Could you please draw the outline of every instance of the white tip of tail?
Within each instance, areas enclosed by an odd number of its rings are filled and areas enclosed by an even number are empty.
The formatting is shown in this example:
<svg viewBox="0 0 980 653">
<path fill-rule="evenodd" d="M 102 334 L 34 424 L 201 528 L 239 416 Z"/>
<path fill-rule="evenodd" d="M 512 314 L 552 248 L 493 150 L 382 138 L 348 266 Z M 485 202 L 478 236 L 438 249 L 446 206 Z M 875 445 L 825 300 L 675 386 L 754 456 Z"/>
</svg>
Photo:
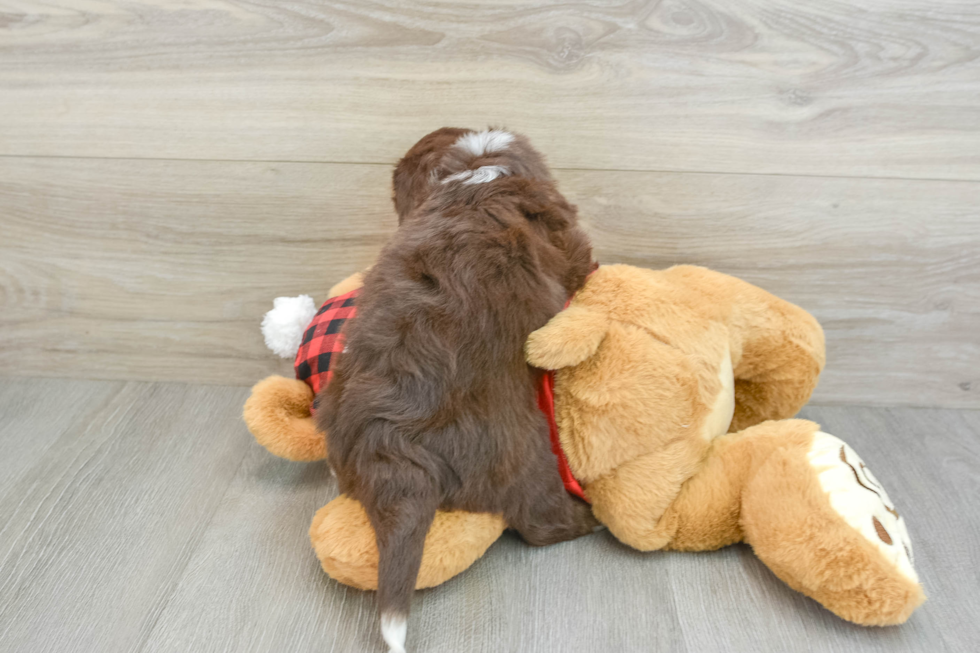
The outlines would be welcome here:
<svg viewBox="0 0 980 653">
<path fill-rule="evenodd" d="M 384 641 L 389 645 L 389 653 L 405 653 L 405 643 L 407 635 L 407 620 L 406 616 L 397 614 L 386 614 L 381 616 L 381 630 Z"/>
<path fill-rule="evenodd" d="M 297 297 L 279 297 L 274 300 L 274 308 L 267 313 L 263 319 L 261 329 L 267 346 L 275 353 L 284 358 L 295 357 L 300 345 L 304 331 L 315 315 L 317 309 L 314 301 L 309 295 L 302 295 Z"/>
</svg>

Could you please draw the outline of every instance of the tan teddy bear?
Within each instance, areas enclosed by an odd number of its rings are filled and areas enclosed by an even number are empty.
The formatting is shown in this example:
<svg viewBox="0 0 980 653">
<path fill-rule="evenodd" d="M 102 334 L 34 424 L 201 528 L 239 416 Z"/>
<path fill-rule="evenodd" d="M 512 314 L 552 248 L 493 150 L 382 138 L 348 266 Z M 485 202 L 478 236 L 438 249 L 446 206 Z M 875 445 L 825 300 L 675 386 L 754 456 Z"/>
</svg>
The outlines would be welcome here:
<svg viewBox="0 0 980 653">
<path fill-rule="evenodd" d="M 903 519 L 869 469 L 847 444 L 808 421 L 790 419 L 809 399 L 824 363 L 824 340 L 819 324 L 805 311 L 741 280 L 702 268 L 683 265 L 659 271 L 614 264 L 597 269 L 563 312 L 529 337 L 526 354 L 531 365 L 554 371 L 554 411 L 561 447 L 571 470 L 599 518 L 619 540 L 638 549 L 710 550 L 743 540 L 786 584 L 811 597 L 843 618 L 864 625 L 901 624 L 923 600 Z M 295 460 L 317 460 L 326 456 L 324 437 L 315 431 L 308 413 L 313 391 L 301 381 L 272 376 L 254 387 L 244 417 L 256 439 L 275 454 Z M 361 505 L 342 495 L 317 512 L 309 534 L 324 570 L 338 581 L 366 590 L 377 587 L 377 556 L 373 532 Z M 429 531 L 417 587 L 437 585 L 469 567 L 507 527 L 498 515 L 440 511 Z M 358 286 L 354 277 L 332 291 L 331 296 Z"/>
</svg>

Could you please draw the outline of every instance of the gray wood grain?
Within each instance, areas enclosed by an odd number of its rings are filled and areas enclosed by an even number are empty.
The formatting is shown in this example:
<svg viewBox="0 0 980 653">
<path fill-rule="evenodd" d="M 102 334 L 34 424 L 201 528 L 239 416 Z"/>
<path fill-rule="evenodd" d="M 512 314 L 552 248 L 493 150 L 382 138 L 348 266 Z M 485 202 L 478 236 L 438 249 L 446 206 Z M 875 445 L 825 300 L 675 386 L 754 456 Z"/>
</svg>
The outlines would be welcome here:
<svg viewBox="0 0 980 653">
<path fill-rule="evenodd" d="M 248 385 L 269 373 L 289 369 L 266 349 L 258 325 L 276 296 L 309 293 L 320 297 L 336 282 L 371 263 L 395 225 L 389 194 L 390 172 L 386 167 L 258 163 L 1 159 L 0 168 L 0 352 L 0 373 L 221 383 Z"/>
<path fill-rule="evenodd" d="M 378 631 L 373 595 L 343 587 L 322 574 L 305 534 L 314 511 L 336 495 L 336 485 L 323 465 L 298 465 L 276 459 L 256 445 L 252 447 L 145 646 L 141 653 L 196 651 L 385 651 Z M 589 541 L 535 550 L 509 534 L 493 546 L 492 553 L 451 583 L 416 595 L 413 651 L 550 651 L 574 642 L 573 650 L 674 650 L 683 645 L 668 585 L 657 580 L 657 567 L 645 567 L 644 601 L 619 603 L 614 621 L 567 618 L 588 611 L 603 615 L 617 589 L 637 582 L 638 557 L 603 535 Z M 663 604 L 666 608 L 650 611 L 653 604 Z"/>
<path fill-rule="evenodd" d="M 358 636 L 357 629 L 369 624 L 373 615 L 369 595 L 337 587 L 326 578 L 314 556 L 306 533 L 314 511 L 336 495 L 336 487 L 325 464 L 296 465 L 274 457 L 253 442 L 244 447 L 245 459 L 225 493 L 208 527 L 141 653 L 164 651 L 328 651 L 334 633 L 349 628 L 348 637 Z"/>
<path fill-rule="evenodd" d="M 914 631 L 939 633 L 950 651 L 972 651 L 980 639 L 980 626 L 976 621 L 977 602 L 980 592 L 980 519 L 974 506 L 980 493 L 980 412 L 836 407 L 810 407 L 803 414 L 821 423 L 825 431 L 833 433 L 852 444 L 885 487 L 907 522 L 917 565 L 929 600 L 911 622 Z M 897 640 L 917 643 L 908 650 L 924 650 L 918 636 L 905 631 L 900 639 L 897 633 L 890 635 Z"/>
<path fill-rule="evenodd" d="M 524 2 L 408 3 L 397 0 L 321 0 L 298 3 L 232 0 L 175 6 L 165 0 L 139 2 L 57 0 L 13 6 L 0 22 L 0 150 L 1 154 L 290 160 L 389 163 L 421 135 L 441 125 L 480 126 L 492 121 L 529 133 L 558 167 L 648 170 L 679 170 L 980 179 L 980 17 L 974 0 L 867 0 L 859 5 L 843 2 L 802 3 L 785 0 L 646 2 Z"/>
<path fill-rule="evenodd" d="M 88 423 L 124 386 L 122 382 L 110 383 L 76 380 L 68 382 L 51 379 L 14 379 L 0 378 L 0 440 L 3 444 L 0 459 L 0 498 L 41 460 L 50 455 L 62 437 L 78 428 L 79 423 Z M 6 525 L 0 524 L 1 531 Z"/>
<path fill-rule="evenodd" d="M 90 378 L 160 380 L 247 385 L 270 373 L 289 373 L 289 365 L 267 351 L 257 326 L 275 296 L 308 293 L 320 299 L 331 284 L 372 262 L 395 225 L 389 198 L 390 167 L 365 165 L 23 158 L 0 160 L 0 373 Z M 678 263 L 697 263 L 742 277 L 812 311 L 826 328 L 830 360 L 814 400 L 823 403 L 980 407 L 980 213 L 980 182 L 958 182 L 606 171 L 557 171 L 563 191 L 578 204 L 601 263 L 623 262 L 655 268 Z"/>
<path fill-rule="evenodd" d="M 20 381 L 34 386 L 34 418 L 13 430 L 4 428 L 0 445 L 6 452 L 65 420 L 57 415 L 60 404 L 76 408 L 76 419 L 30 464 L 0 498 L 0 651 L 136 651 L 153 626 L 222 495 L 240 463 L 249 437 L 238 421 L 243 389 L 151 384 L 94 384 L 44 383 Z M 24 402 L 8 381 L 0 389 L 0 415 L 12 404 Z"/>
<path fill-rule="evenodd" d="M 0 382 L 0 450 L 7 451 L 51 430 L 62 430 L 55 445 L 22 450 L 31 463 L 0 499 L 0 652 L 49 651 L 88 653 L 190 651 L 243 653 L 383 651 L 375 621 L 373 595 L 345 588 L 321 573 L 305 533 L 314 510 L 337 494 L 334 482 L 321 464 L 295 464 L 273 458 L 251 440 L 236 415 L 245 392 L 240 388 L 13 379 Z M 973 651 L 980 635 L 975 615 L 980 608 L 980 519 L 973 504 L 980 488 L 980 412 L 908 408 L 808 407 L 803 414 L 852 444 L 884 484 L 908 521 L 917 563 L 929 599 L 903 627 L 863 628 L 845 623 L 782 584 L 742 545 L 704 554 L 634 552 L 604 533 L 538 550 L 507 534 L 468 571 L 442 586 L 415 594 L 409 640 L 411 651 L 473 651 L 620 651 L 774 653 Z M 52 397 L 61 397 L 71 418 L 48 415 Z"/>
<path fill-rule="evenodd" d="M 594 242 L 597 260 L 660 268 L 679 263 L 696 263 L 745 279 L 811 311 L 824 327 L 827 340 L 827 365 L 814 397 L 817 403 L 980 407 L 980 198 L 980 185 L 970 183 L 737 175 L 568 172 L 561 174 L 562 187 L 579 206 Z"/>
</svg>

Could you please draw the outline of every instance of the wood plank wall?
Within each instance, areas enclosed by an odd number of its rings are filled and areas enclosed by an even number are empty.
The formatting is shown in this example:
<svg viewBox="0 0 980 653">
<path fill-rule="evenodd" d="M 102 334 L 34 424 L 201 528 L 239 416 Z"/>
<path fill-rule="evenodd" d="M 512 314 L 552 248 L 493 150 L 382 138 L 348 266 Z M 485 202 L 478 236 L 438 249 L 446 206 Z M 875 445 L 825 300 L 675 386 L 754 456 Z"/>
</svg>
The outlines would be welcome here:
<svg viewBox="0 0 980 653">
<path fill-rule="evenodd" d="M 370 262 L 395 226 L 389 199 L 390 166 L 415 139 L 435 127 L 503 125 L 526 133 L 548 156 L 564 191 L 582 209 L 600 260 L 656 267 L 687 261 L 739 275 L 813 311 L 828 331 L 829 363 L 815 402 L 980 407 L 980 10 L 973 0 L 796 3 L 785 0 L 627 2 L 455 2 L 212 0 L 196 3 L 57 0 L 50 2 L 0 2 L 0 374 L 250 384 L 265 374 L 289 369 L 265 350 L 257 325 L 276 295 L 322 294 L 333 282 Z"/>
</svg>

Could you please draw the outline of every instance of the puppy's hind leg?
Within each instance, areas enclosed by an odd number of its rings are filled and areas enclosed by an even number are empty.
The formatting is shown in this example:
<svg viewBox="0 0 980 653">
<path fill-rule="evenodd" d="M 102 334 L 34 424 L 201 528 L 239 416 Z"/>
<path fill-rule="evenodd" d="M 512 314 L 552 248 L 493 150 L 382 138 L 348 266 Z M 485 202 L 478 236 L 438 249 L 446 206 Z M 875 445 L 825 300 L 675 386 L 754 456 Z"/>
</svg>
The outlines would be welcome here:
<svg viewBox="0 0 980 653">
<path fill-rule="evenodd" d="M 405 653 L 409 609 L 420 567 L 425 539 L 439 503 L 439 494 L 435 479 L 421 467 L 406 458 L 397 456 L 381 456 L 373 463 L 368 495 L 362 500 L 375 532 L 379 555 L 378 580 L 378 606 L 382 635 L 391 653 Z"/>
<path fill-rule="evenodd" d="M 565 489 L 556 466 L 547 473 L 529 474 L 509 503 L 510 509 L 505 511 L 505 518 L 510 527 L 515 529 L 526 542 L 534 546 L 543 546 L 577 538 L 597 530 L 600 525 L 587 503 L 570 495 Z"/>
</svg>

